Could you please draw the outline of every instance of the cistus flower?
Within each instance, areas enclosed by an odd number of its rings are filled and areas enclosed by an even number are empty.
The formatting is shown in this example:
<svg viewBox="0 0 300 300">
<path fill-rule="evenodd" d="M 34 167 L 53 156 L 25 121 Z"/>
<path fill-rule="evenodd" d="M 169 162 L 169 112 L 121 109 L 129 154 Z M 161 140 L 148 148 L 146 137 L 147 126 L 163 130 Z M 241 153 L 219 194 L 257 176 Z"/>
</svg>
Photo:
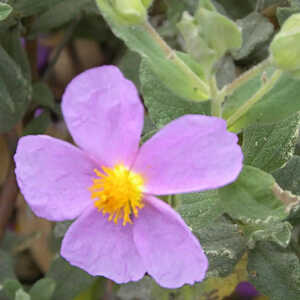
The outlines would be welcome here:
<svg viewBox="0 0 300 300">
<path fill-rule="evenodd" d="M 63 96 L 62 109 L 65 120 L 72 136 L 79 148 L 68 143 L 45 135 L 27 136 L 20 139 L 15 157 L 17 181 L 26 200 L 36 215 L 54 221 L 60 221 L 76 219 L 69 228 L 62 242 L 61 255 L 72 264 L 81 268 L 93 275 L 101 275 L 120 283 L 140 280 L 147 271 L 162 287 L 174 288 L 200 281 L 204 278 L 208 265 L 207 259 L 198 241 L 178 213 L 167 204 L 154 196 L 200 191 L 223 186 L 235 180 L 242 167 L 242 154 L 235 135 L 226 131 L 226 122 L 220 118 L 196 115 L 186 115 L 168 124 L 139 148 L 139 142 L 143 126 L 144 110 L 135 87 L 131 82 L 124 78 L 120 71 L 114 66 L 104 66 L 86 71 L 74 79 L 68 86 Z"/>
</svg>

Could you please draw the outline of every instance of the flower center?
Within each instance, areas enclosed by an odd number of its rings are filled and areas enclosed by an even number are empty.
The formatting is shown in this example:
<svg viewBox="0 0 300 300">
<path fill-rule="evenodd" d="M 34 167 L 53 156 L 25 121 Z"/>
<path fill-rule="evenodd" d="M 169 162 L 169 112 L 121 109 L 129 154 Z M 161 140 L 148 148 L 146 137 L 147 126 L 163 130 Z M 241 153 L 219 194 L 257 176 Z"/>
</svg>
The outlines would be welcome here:
<svg viewBox="0 0 300 300">
<path fill-rule="evenodd" d="M 102 167 L 103 173 L 96 169 L 94 171 L 98 177 L 93 180 L 93 184 L 89 189 L 91 192 L 92 199 L 95 199 L 94 204 L 104 215 L 109 213 L 109 221 L 113 220 L 117 224 L 119 219 L 123 219 L 123 225 L 125 225 L 132 222 L 131 218 L 132 214 L 136 217 L 138 216 L 138 210 L 143 208 L 142 198 L 142 194 L 144 182 L 143 178 L 138 174 L 131 171 L 123 165 L 117 165 L 113 168 Z"/>
</svg>

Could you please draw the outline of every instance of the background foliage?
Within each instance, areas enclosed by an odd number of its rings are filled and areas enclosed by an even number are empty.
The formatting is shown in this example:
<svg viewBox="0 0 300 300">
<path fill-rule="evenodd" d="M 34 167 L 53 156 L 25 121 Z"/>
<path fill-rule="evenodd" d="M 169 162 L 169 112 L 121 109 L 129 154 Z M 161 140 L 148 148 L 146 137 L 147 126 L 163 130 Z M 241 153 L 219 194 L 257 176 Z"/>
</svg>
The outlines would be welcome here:
<svg viewBox="0 0 300 300">
<path fill-rule="evenodd" d="M 176 196 L 170 200 L 199 239 L 209 259 L 210 267 L 205 282 L 175 290 L 162 289 L 147 276 L 139 282 L 119 286 L 103 278 L 95 278 L 65 262 L 59 255 L 61 240 L 70 222 L 54 224 L 36 217 L 29 210 L 17 188 L 14 173 L 13 156 L 18 138 L 24 135 L 44 133 L 70 141 L 60 110 L 61 97 L 67 83 L 79 73 L 91 67 L 106 64 L 115 64 L 137 85 L 147 111 L 143 136 L 143 142 L 164 125 L 184 114 L 211 114 L 209 87 L 202 61 L 198 62 L 194 47 L 187 47 L 178 26 L 184 12 L 194 16 L 199 0 L 155 0 L 149 10 L 149 20 L 156 31 L 152 33 L 143 25 L 126 25 L 104 1 L 98 0 L 101 12 L 94 0 L 1 0 L 0 6 L 0 300 L 74 300 L 115 299 L 126 300 L 141 299 L 145 300 L 158 299 L 197 300 L 246 299 L 233 291 L 239 282 L 250 281 L 260 293 L 255 299 L 293 300 L 300 299 L 299 229 L 300 223 L 300 148 L 299 144 L 300 108 L 300 82 L 284 73 L 273 88 L 268 91 L 248 111 L 229 126 L 229 130 L 238 134 L 244 157 L 244 167 L 237 181 L 219 190 Z M 300 0 L 233 0 L 212 0 L 218 12 L 239 26 L 243 40 L 240 49 L 226 49 L 216 65 L 217 87 L 227 87 L 240 76 L 268 57 L 270 42 L 288 17 L 300 11 Z M 275 72 L 274 67 L 270 66 L 259 70 L 243 84 L 232 90 L 223 104 L 223 117 L 227 120 L 261 88 L 263 81 Z M 164 39 L 171 48 L 161 48 L 159 37 Z M 221 38 L 217 31 L 213 32 L 216 39 Z M 182 69 L 181 61 L 187 68 Z M 174 60 L 168 58 L 173 54 Z"/>
</svg>

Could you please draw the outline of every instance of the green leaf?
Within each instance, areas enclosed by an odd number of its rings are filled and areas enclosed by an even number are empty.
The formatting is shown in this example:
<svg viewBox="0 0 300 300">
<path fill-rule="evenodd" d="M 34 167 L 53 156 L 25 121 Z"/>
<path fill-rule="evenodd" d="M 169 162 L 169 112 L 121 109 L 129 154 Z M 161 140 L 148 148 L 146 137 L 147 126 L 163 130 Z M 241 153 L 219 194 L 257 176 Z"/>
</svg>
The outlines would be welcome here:
<svg viewBox="0 0 300 300">
<path fill-rule="evenodd" d="M 257 0 L 243 0 L 243 4 L 242 6 L 240 0 L 217 0 L 217 3 L 220 3 L 224 8 L 226 12 L 231 18 L 235 19 L 239 19 L 244 17 L 250 13 L 255 9 L 256 1 Z"/>
<path fill-rule="evenodd" d="M 182 60 L 178 57 L 174 51 L 170 52 L 158 37 L 157 37 L 155 32 L 145 24 L 130 26 L 124 21 L 121 20 L 115 13 L 107 0 L 97 0 L 99 8 L 103 16 L 110 26 L 115 35 L 124 41 L 127 46 L 132 50 L 138 52 L 142 57 L 147 59 L 151 68 L 159 77 L 163 84 L 180 95 L 191 100 L 200 101 L 208 100 L 209 92 L 208 85 L 199 77 L 190 70 L 186 72 L 187 68 Z"/>
<path fill-rule="evenodd" d="M 39 106 L 40 106 L 52 109 L 50 110 L 55 110 L 55 101 L 54 96 L 48 85 L 43 82 L 38 82 L 33 85 L 33 93 L 32 98 L 35 103 Z"/>
<path fill-rule="evenodd" d="M 178 199 L 180 200 L 181 204 L 177 210 L 189 226 L 194 230 L 198 230 L 205 226 L 207 226 L 215 221 L 219 217 L 223 214 L 224 210 L 217 190 L 212 190 L 203 192 L 177 195 Z"/>
<path fill-rule="evenodd" d="M 180 19 L 184 11 L 189 11 L 187 12 L 192 13 L 197 9 L 199 1 L 195 0 L 184 0 L 180 1 L 174 0 L 170 0 L 166 2 L 167 10 L 167 14 L 168 22 L 169 22 L 174 26 Z"/>
<path fill-rule="evenodd" d="M 31 30 L 31 34 L 36 35 L 41 32 L 47 32 L 53 29 L 55 29 L 67 23 L 81 14 L 86 7 L 90 6 L 94 6 L 94 2 L 91 0 L 75 0 L 77 1 L 69 0 L 60 1 L 60 2 L 44 13 L 39 16 L 33 24 Z"/>
<path fill-rule="evenodd" d="M 169 0 L 164 2 L 167 8 L 166 14 L 167 20 L 157 29 L 161 35 L 167 39 L 169 44 L 175 48 L 177 46 L 177 42 L 176 40 L 178 33 L 177 24 L 185 11 L 190 13 L 191 15 L 197 9 L 198 5 L 198 1 L 196 0 L 183 0 L 179 1 L 175 0 Z"/>
<path fill-rule="evenodd" d="M 97 277 L 94 281 L 92 285 L 80 292 L 73 300 L 98 300 L 105 298 L 107 294 L 107 279 L 104 277 Z M 113 292 L 120 288 L 116 284 L 113 288 Z"/>
<path fill-rule="evenodd" d="M 300 206 L 299 204 L 292 209 L 288 218 L 288 221 L 294 226 L 298 226 L 300 223 Z M 296 237 L 296 238 L 298 242 L 299 245 L 299 236 Z"/>
<path fill-rule="evenodd" d="M 219 276 L 223 277 L 231 273 L 235 265 L 239 261 L 246 249 L 246 239 L 244 238 L 236 225 L 222 217 L 216 220 L 208 226 L 193 228 L 193 232 L 198 238 L 209 260 L 209 268 L 207 276 L 219 277 Z"/>
<path fill-rule="evenodd" d="M 24 114 L 30 99 L 31 95 L 31 89 L 30 82 L 24 77 L 20 68 L 0 45 L 0 83 L 1 81 L 0 90 L 0 133 L 10 130 L 22 117 Z"/>
<path fill-rule="evenodd" d="M 0 2 L 0 21 L 3 21 L 4 20 L 9 16 L 13 9 L 12 8 L 10 5 L 2 2 Z"/>
<path fill-rule="evenodd" d="M 50 114 L 48 111 L 44 111 L 42 114 L 34 118 L 28 123 L 23 132 L 23 135 L 37 134 L 41 134 L 45 133 L 45 132 L 51 123 L 51 119 Z"/>
<path fill-rule="evenodd" d="M 33 287 L 31 288 L 29 293 L 31 297 L 32 300 L 51 300 L 55 289 L 56 283 L 53 279 L 49 278 L 43 278 L 35 283 Z"/>
<path fill-rule="evenodd" d="M 232 49 L 239 49 L 242 44 L 242 36 L 241 32 L 236 23 L 216 11 L 212 11 L 200 7 L 196 12 L 195 17 L 199 23 L 202 37 L 210 48 L 216 51 L 219 59 L 224 55 L 227 50 Z M 218 36 L 218 38 L 215 37 Z"/>
<path fill-rule="evenodd" d="M 125 284 L 121 285 L 119 291 L 118 289 L 117 295 L 120 300 L 131 300 L 135 299 L 152 300 L 152 299 L 151 295 L 154 283 L 152 279 L 150 277 L 146 276 L 145 277 L 137 282 L 132 282 Z"/>
<path fill-rule="evenodd" d="M 192 231 L 198 238 L 209 260 L 209 267 L 208 276 L 218 277 L 219 276 L 225 276 L 231 273 L 235 265 L 239 260 L 243 254 L 246 248 L 246 240 L 242 235 L 237 226 L 233 224 L 225 218 L 221 217 L 224 212 L 222 201 L 218 194 L 218 190 L 214 190 L 204 192 L 189 194 L 177 195 L 181 201 L 178 211 Z"/>
<path fill-rule="evenodd" d="M 239 49 L 242 44 L 242 36 L 240 28 L 234 22 L 217 11 L 210 1 L 200 1 L 199 6 L 193 17 L 187 12 L 184 12 L 181 19 L 177 24 L 177 26 L 181 34 L 185 49 L 194 59 L 200 63 L 205 75 L 205 79 L 210 79 L 213 67 L 224 55 L 229 49 Z M 214 37 L 218 36 L 217 39 Z"/>
<path fill-rule="evenodd" d="M 282 26 L 285 21 L 293 14 L 298 13 L 300 12 L 300 4 L 299 0 L 290 0 L 288 1 L 292 4 L 291 5 L 290 7 L 278 7 L 277 10 L 277 17 L 280 24 Z"/>
<path fill-rule="evenodd" d="M 280 186 L 282 189 L 290 191 L 294 194 L 300 196 L 300 156 L 293 156 L 284 167 L 273 172 L 273 175 L 276 180 L 276 181 Z"/>
<path fill-rule="evenodd" d="M 281 219 L 287 216 L 283 203 L 274 195 L 273 188 L 275 184 L 275 180 L 271 175 L 253 167 L 245 166 L 244 167 L 237 180 L 233 183 L 218 190 L 221 199 L 225 210 L 229 215 L 236 219 L 247 222 L 254 220 L 264 220 L 271 216 L 275 218 Z"/>
<path fill-rule="evenodd" d="M 147 276 L 137 282 L 130 282 L 126 284 L 122 284 L 119 289 L 117 293 L 118 299 L 123 300 L 158 300 L 156 299 L 163 300 L 183 300 L 180 297 L 180 293 L 183 289 L 168 289 L 160 287 L 151 277 Z M 187 298 L 184 300 L 188 300 L 191 298 Z"/>
<path fill-rule="evenodd" d="M 284 249 L 273 243 L 265 242 L 259 242 L 255 249 L 249 252 L 248 261 L 248 269 L 251 283 L 263 294 L 270 297 L 273 300 L 291 300 L 300 299 L 300 266 L 298 257 L 289 249 Z"/>
<path fill-rule="evenodd" d="M 288 75 L 283 74 L 273 89 L 268 93 L 244 115 L 228 129 L 234 132 L 238 132 L 251 125 L 260 123 L 261 124 L 276 122 L 287 118 L 300 110 L 300 103 L 299 99 L 300 95 L 300 88 L 299 81 L 292 79 Z M 224 106 L 223 117 L 227 119 L 242 105 L 262 86 L 262 73 L 261 73 L 236 90 L 233 95 L 229 96 Z M 269 77 L 274 71 L 274 69 L 270 68 L 267 73 Z"/>
<path fill-rule="evenodd" d="M 299 131 L 300 121 L 300 113 L 298 113 L 284 120 L 272 124 L 262 125 L 253 125 L 245 130 L 243 136 L 243 142 L 244 164 L 253 166 L 261 169 L 267 172 L 273 171 L 279 168 L 291 158 L 294 152 Z"/>
<path fill-rule="evenodd" d="M 260 13 L 254 12 L 244 18 L 237 21 L 237 25 L 241 26 L 243 38 L 243 43 L 242 47 L 238 50 L 232 52 L 233 56 L 235 60 L 239 60 L 245 58 L 250 54 L 260 45 L 270 39 L 274 30 L 272 25 L 267 18 L 263 17 Z"/>
<path fill-rule="evenodd" d="M 239 261 L 236 265 L 234 269 L 230 274 L 225 277 L 211 277 L 207 278 L 202 282 L 196 284 L 192 286 L 186 286 L 181 289 L 185 292 L 184 288 L 190 290 L 189 296 L 191 297 L 185 298 L 184 295 L 178 299 L 182 300 L 221 300 L 229 299 L 234 300 L 230 297 L 236 288 L 239 282 L 247 281 L 248 277 L 247 266 L 247 255 L 245 254 Z M 239 298 L 233 298 L 236 300 L 243 300 Z"/>
<path fill-rule="evenodd" d="M 4 292 L 9 299 L 15 299 L 15 295 L 18 290 L 23 288 L 22 287 L 22 286 L 18 280 L 13 279 L 9 279 L 4 281 L 3 288 Z M 1 294 L 0 297 L 1 299 Z"/>
<path fill-rule="evenodd" d="M 16 27 L 11 28 L 10 27 L 9 32 L 5 32 L 1 34 L 0 35 L 1 44 L 2 46 L 8 54 L 15 62 L 18 65 L 22 72 L 24 77 L 29 81 L 31 81 L 31 70 L 28 59 L 27 54 L 21 42 L 21 36 L 20 27 L 16 26 Z"/>
<path fill-rule="evenodd" d="M 62 221 L 64 222 L 59 222 L 55 223 L 54 229 L 53 232 L 54 236 L 59 239 L 59 238 L 63 238 L 66 233 L 68 229 L 71 225 L 74 222 L 72 221 Z"/>
<path fill-rule="evenodd" d="M 158 78 L 152 70 L 147 60 L 142 60 L 140 71 L 141 90 L 144 98 L 144 102 L 148 109 L 151 118 L 157 127 L 159 128 L 165 125 L 171 121 L 183 115 L 188 114 L 207 114 L 209 110 L 209 103 L 200 103 L 190 102 L 174 94 L 168 89 L 164 85 Z"/>
<path fill-rule="evenodd" d="M 16 300 L 31 300 L 30 294 L 29 296 L 24 290 L 20 289 L 16 292 L 15 299 Z"/>
<path fill-rule="evenodd" d="M 9 92 L 4 82 L 0 80 L 0 101 L 2 101 L 2 104 L 0 102 L 0 107 L 3 105 L 7 107 L 7 112 L 8 110 L 10 114 L 14 114 L 16 111 L 15 103 L 14 102 L 11 97 Z M 1 129 L 1 125 L 0 123 L 0 127 Z M 0 114 L 1 116 L 1 111 Z"/>
<path fill-rule="evenodd" d="M 141 61 L 141 57 L 135 52 L 128 50 L 126 52 L 118 63 L 118 66 L 126 78 L 132 81 L 135 85 L 138 90 L 140 89 L 139 70 Z"/>
<path fill-rule="evenodd" d="M 202 30 L 203 25 L 206 26 L 205 21 L 202 22 L 205 24 L 198 24 L 194 17 L 193 17 L 186 12 L 182 15 L 182 19 L 176 24 L 179 30 L 184 41 L 184 47 L 185 51 L 191 55 L 194 59 L 200 63 L 205 73 L 206 78 L 210 78 L 211 71 L 213 66 L 220 57 L 217 53 L 216 49 L 210 48 L 207 41 L 201 36 Z"/>
<path fill-rule="evenodd" d="M 121 285 L 121 286 L 117 293 L 118 299 L 123 300 L 176 300 L 213 300 L 222 299 L 232 293 L 239 282 L 247 280 L 247 256 L 244 255 L 239 261 L 231 274 L 225 277 L 211 277 L 207 278 L 202 282 L 191 285 L 186 285 L 178 289 L 166 289 L 159 286 L 151 277 L 145 276 L 142 280 Z"/>
<path fill-rule="evenodd" d="M 0 249 L 0 267 L 1 265 L 0 272 L 0 285 L 2 285 L 3 284 L 5 280 L 11 279 L 15 279 L 16 278 L 14 273 L 13 262 L 12 258 L 9 254 L 4 251 Z"/>
<path fill-rule="evenodd" d="M 44 1 L 38 0 L 17 0 L 14 6 L 15 10 L 23 17 L 26 17 L 38 14 L 43 12 L 58 4 L 59 3 L 65 1 L 63 0 L 42 0 Z"/>
<path fill-rule="evenodd" d="M 46 278 L 53 279 L 56 283 L 56 288 L 53 295 L 53 299 L 58 300 L 73 300 L 74 297 L 78 295 L 81 291 L 85 289 L 91 285 L 95 279 L 95 277 L 93 277 L 79 268 L 72 266 L 67 262 L 61 258 L 57 258 L 53 263 L 50 268 L 49 272 L 46 274 Z"/>
<path fill-rule="evenodd" d="M 289 244 L 291 239 L 292 233 L 292 227 L 290 223 L 286 222 L 281 222 L 271 217 L 270 217 L 265 220 L 260 220 L 250 221 L 245 225 L 241 226 L 244 233 L 248 238 L 248 247 L 253 249 L 258 241 L 268 241 L 273 242 L 277 244 L 282 247 L 286 248 Z"/>
<path fill-rule="evenodd" d="M 231 83 L 236 77 L 236 67 L 233 59 L 230 55 L 226 55 L 218 62 L 217 69 L 216 77 L 217 81 L 217 84 L 220 89 L 224 87 L 226 85 Z"/>
</svg>

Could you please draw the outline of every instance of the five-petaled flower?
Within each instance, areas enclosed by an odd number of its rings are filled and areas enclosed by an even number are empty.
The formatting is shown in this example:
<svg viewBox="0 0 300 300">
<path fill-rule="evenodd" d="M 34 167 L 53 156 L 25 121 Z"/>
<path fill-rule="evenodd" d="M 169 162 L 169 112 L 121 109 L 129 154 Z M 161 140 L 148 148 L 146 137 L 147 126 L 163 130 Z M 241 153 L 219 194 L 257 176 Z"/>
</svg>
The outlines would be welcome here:
<svg viewBox="0 0 300 300">
<path fill-rule="evenodd" d="M 175 288 L 204 279 L 208 264 L 207 259 L 198 241 L 179 215 L 167 204 L 154 196 L 193 192 L 217 188 L 235 180 L 242 167 L 242 154 L 235 135 L 227 131 L 225 121 L 215 117 L 196 115 L 186 115 L 168 124 L 139 148 L 139 141 L 143 126 L 144 111 L 135 86 L 125 78 L 115 66 L 105 66 L 86 71 L 74 79 L 67 88 L 63 97 L 62 110 L 66 123 L 73 138 L 79 148 L 68 143 L 45 135 L 27 136 L 20 139 L 15 157 L 17 181 L 26 200 L 35 214 L 40 217 L 55 221 L 71 220 L 77 218 L 68 230 L 62 242 L 61 255 L 72 264 L 81 268 L 93 275 L 102 275 L 120 283 L 140 280 L 147 271 L 162 287 Z"/>
</svg>

